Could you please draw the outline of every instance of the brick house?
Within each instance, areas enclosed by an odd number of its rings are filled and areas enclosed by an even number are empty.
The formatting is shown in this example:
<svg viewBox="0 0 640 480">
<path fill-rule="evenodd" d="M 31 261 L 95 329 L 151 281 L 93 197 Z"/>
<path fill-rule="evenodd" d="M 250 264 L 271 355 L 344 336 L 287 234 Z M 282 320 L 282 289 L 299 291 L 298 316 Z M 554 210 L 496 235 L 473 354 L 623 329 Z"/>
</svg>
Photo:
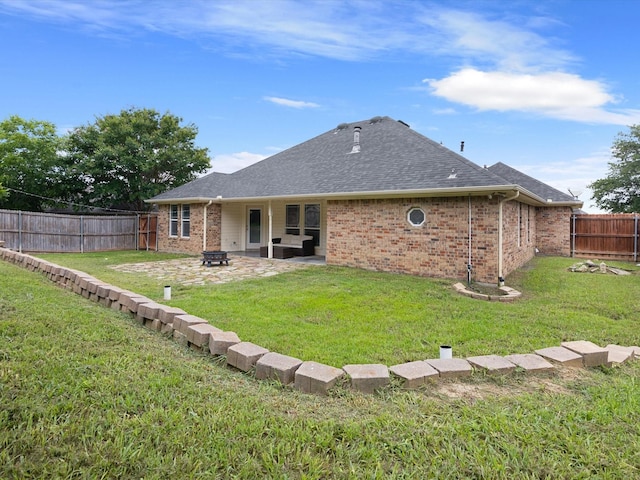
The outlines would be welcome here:
<svg viewBox="0 0 640 480">
<path fill-rule="evenodd" d="M 232 174 L 211 173 L 146 201 L 159 207 L 158 237 L 160 250 L 199 254 L 203 250 L 245 251 L 267 247 L 268 257 L 273 254 L 273 238 L 289 235 L 308 235 L 314 239 L 315 254 L 325 256 L 327 264 L 425 276 L 466 279 L 470 268 L 474 281 L 495 283 L 531 259 L 537 250 L 543 253 L 568 256 L 570 252 L 570 219 L 573 209 L 583 206 L 580 201 L 501 163 L 484 168 L 411 129 L 407 124 L 387 117 L 375 117 L 369 120 L 340 125 L 329 131 Z"/>
</svg>

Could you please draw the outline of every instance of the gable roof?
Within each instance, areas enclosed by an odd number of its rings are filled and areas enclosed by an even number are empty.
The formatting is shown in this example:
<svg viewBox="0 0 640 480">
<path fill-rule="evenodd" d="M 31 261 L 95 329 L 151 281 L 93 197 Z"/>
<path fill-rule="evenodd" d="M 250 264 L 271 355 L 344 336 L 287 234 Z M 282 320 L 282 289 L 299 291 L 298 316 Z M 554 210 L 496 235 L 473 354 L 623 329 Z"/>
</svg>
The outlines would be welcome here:
<svg viewBox="0 0 640 480">
<path fill-rule="evenodd" d="M 239 200 L 296 197 L 352 197 L 404 195 L 465 195 L 478 192 L 517 190 L 518 184 L 490 169 L 484 168 L 413 130 L 403 122 L 386 117 L 375 117 L 369 120 L 340 125 L 320 135 L 231 174 L 212 173 L 150 199 L 148 203 L 159 203 L 218 200 Z M 537 202 L 547 201 L 545 197 L 538 197 Z M 528 192 L 538 196 L 533 189 Z"/>
</svg>

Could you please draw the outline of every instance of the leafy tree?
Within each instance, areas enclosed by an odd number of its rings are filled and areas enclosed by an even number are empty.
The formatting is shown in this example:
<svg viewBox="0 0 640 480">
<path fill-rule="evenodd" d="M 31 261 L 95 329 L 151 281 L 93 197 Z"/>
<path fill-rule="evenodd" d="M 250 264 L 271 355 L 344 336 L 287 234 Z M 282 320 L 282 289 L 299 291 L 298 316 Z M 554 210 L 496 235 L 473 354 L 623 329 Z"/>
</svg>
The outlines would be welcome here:
<svg viewBox="0 0 640 480">
<path fill-rule="evenodd" d="M 66 154 L 62 159 L 63 168 L 59 196 L 75 203 L 105 208 L 120 208 L 141 211 L 151 208 L 144 200 L 194 179 L 211 165 L 206 148 L 197 148 L 194 143 L 198 128 L 192 124 L 180 126 L 182 119 L 169 113 L 161 115 L 153 109 L 131 109 L 121 111 L 119 115 L 107 115 L 96 119 L 95 123 L 74 129 L 67 137 Z"/>
<path fill-rule="evenodd" d="M 608 177 L 594 181 L 589 187 L 594 191 L 592 197 L 600 208 L 615 213 L 627 213 L 640 212 L 640 125 L 632 125 L 629 133 L 619 133 L 612 146 L 612 155 L 616 160 L 609 163 Z"/>
<path fill-rule="evenodd" d="M 18 116 L 11 116 L 0 123 L 0 208 L 40 211 L 47 205 L 47 201 L 42 198 L 49 194 L 52 183 L 52 172 L 56 165 L 61 140 L 57 134 L 55 125 L 49 122 L 34 120 L 25 120 Z"/>
</svg>

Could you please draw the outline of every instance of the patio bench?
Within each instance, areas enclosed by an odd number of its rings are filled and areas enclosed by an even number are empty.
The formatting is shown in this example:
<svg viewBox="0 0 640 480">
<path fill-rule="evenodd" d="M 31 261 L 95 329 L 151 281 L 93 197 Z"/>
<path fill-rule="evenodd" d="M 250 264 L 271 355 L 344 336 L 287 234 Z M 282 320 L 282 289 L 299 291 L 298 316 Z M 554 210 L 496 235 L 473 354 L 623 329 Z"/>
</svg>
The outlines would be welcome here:
<svg viewBox="0 0 640 480">
<path fill-rule="evenodd" d="M 213 262 L 219 262 L 219 265 L 222 265 L 224 261 L 228 267 L 229 263 L 229 259 L 226 251 L 203 251 L 202 254 L 203 255 L 202 262 L 203 267 L 205 263 L 210 267 Z"/>
</svg>

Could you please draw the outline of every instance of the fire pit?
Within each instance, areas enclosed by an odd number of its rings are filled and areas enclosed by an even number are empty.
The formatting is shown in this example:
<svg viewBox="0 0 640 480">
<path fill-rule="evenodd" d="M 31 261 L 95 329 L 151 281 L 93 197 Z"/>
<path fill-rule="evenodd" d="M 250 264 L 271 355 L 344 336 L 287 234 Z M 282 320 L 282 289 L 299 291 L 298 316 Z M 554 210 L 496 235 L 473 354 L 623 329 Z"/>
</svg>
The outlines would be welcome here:
<svg viewBox="0 0 640 480">
<path fill-rule="evenodd" d="M 203 251 L 202 254 L 203 255 L 202 262 L 203 267 L 205 263 L 210 267 L 213 262 L 218 262 L 219 265 L 222 265 L 224 261 L 228 267 L 229 263 L 229 260 L 227 256 L 227 251 Z"/>
</svg>

